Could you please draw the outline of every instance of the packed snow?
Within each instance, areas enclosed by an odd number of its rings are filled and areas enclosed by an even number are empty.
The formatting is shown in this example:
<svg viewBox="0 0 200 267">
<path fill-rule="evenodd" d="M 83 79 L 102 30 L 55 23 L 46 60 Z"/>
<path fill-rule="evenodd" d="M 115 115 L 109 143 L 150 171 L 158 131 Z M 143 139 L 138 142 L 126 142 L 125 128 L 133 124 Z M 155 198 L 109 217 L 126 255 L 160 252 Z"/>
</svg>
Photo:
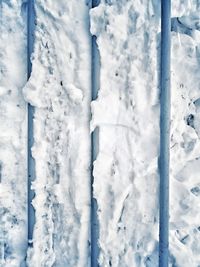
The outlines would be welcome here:
<svg viewBox="0 0 200 267">
<path fill-rule="evenodd" d="M 0 267 L 91 267 L 91 228 L 95 224 L 91 215 L 91 182 L 94 178 L 93 191 L 97 207 L 97 232 L 98 240 L 94 240 L 98 249 L 98 265 L 102 267 L 158 267 L 159 225 L 159 174 L 158 165 L 160 137 L 159 121 L 160 117 L 160 49 L 161 21 L 160 0 L 101 0 L 96 8 L 91 8 L 92 2 L 88 0 L 72 1 L 35 0 L 35 24 L 34 51 L 31 57 L 32 65 L 32 74 L 27 82 L 27 0 L 2 0 L 0 4 L 0 174 Z M 169 237 L 170 267 L 200 267 L 200 183 L 199 179 L 200 167 L 200 84 L 199 80 L 200 36 L 200 0 L 178 0 L 172 2 L 171 65 L 171 108 L 170 163 L 170 200 Z M 32 244 L 28 248 L 27 185 L 27 106 L 28 102 L 35 108 L 34 121 L 32 154 L 34 158 L 36 178 L 32 185 L 35 195 L 32 203 L 35 211 L 35 221 Z M 92 35 L 96 37 L 98 51 L 92 50 Z M 99 88 L 96 99 L 91 102 L 97 88 L 92 88 L 92 84 Z M 91 143 L 91 135 L 95 131 L 95 139 Z M 93 152 L 97 158 L 91 162 Z M 94 164 L 93 177 L 91 177 L 92 164 Z M 95 82 L 92 74 L 98 75 Z"/>
</svg>

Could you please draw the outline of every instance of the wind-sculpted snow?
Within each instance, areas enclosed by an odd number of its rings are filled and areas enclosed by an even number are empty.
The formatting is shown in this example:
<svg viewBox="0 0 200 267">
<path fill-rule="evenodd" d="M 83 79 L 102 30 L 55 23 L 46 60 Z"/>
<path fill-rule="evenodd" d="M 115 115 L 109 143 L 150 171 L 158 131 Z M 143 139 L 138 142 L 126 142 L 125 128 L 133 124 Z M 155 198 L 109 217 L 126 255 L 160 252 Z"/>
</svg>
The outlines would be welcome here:
<svg viewBox="0 0 200 267">
<path fill-rule="evenodd" d="M 32 153 L 36 163 L 36 179 L 33 184 L 35 195 L 33 202 L 36 220 L 33 237 L 33 247 L 28 250 L 28 266 L 42 267 L 51 266 L 59 267 L 70 266 L 89 266 L 89 257 L 90 201 L 90 158 L 89 105 L 91 90 L 90 61 L 89 11 L 85 1 L 44 1 L 36 0 L 35 4 L 36 12 L 36 23 L 34 53 L 32 59 L 33 64 L 31 77 L 24 90 L 25 99 L 35 107 L 34 130 L 34 145 L 32 149 Z"/>
<path fill-rule="evenodd" d="M 97 42 L 99 49 L 101 66 L 100 73 L 100 88 L 97 100 L 92 102 L 92 111 L 93 115 L 91 125 L 92 129 L 99 126 L 99 151 L 97 159 L 94 164 L 94 193 L 98 203 L 99 233 L 99 244 L 100 250 L 99 263 L 101 267 L 116 266 L 143 266 L 154 267 L 158 266 L 158 193 L 159 178 L 158 173 L 159 137 L 159 64 L 160 42 L 160 1 L 116 1 L 101 1 L 99 6 L 91 10 L 91 33 L 97 36 Z"/>
<path fill-rule="evenodd" d="M 173 30 L 172 35 L 172 108 L 171 137 L 171 161 L 170 212 L 170 250 L 172 261 L 172 266 L 182 267 L 191 266 L 200 266 L 200 217 L 199 213 L 200 207 L 200 181 L 199 179 L 200 167 L 200 84 L 199 75 L 200 63 L 199 59 L 200 55 L 200 33 L 199 29 L 200 21 L 199 17 L 200 7 L 196 1 L 190 1 L 190 4 L 185 12 L 177 13 L 178 18 L 178 22 Z M 180 4 L 173 9 L 180 10 Z M 187 7 L 187 0 L 185 4 Z"/>
<path fill-rule="evenodd" d="M 26 235 L 27 235 L 26 224 L 27 219 L 26 210 L 26 120 L 26 105 L 22 95 L 22 89 L 26 81 L 26 28 L 23 22 L 25 19 L 25 6 L 21 0 L 13 1 L 6 1 L 2 0 L 0 6 L 0 83 L 0 266 L 9 267 L 23 266 L 23 259 L 25 258 L 27 242 Z"/>
</svg>

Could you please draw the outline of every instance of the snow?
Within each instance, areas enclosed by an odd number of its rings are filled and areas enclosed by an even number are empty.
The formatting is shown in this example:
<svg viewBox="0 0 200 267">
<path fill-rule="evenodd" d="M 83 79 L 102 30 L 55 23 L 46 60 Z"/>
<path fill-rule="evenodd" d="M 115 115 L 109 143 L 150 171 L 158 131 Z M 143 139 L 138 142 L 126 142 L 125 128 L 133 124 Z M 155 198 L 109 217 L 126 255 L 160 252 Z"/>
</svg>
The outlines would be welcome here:
<svg viewBox="0 0 200 267">
<path fill-rule="evenodd" d="M 25 13 L 25 7 L 22 0 L 12 1 L 3 1 L 1 3 L 0 30 L 0 66 L 1 70 L 0 75 L 0 162 L 0 249 L 0 266 L 7 266 L 11 267 L 22 266 L 26 254 L 27 238 L 27 230 L 26 226 L 27 220 L 26 197 L 26 144 L 27 133 L 26 104 L 22 96 L 22 89 L 26 81 L 26 27 L 23 22 L 26 18 Z"/>
<path fill-rule="evenodd" d="M 99 6 L 91 10 L 91 33 L 97 36 L 97 42 L 100 53 L 100 88 L 97 99 L 92 102 L 92 115 L 91 129 L 99 127 L 99 152 L 94 165 L 94 192 L 98 207 L 99 229 L 99 241 L 100 253 L 99 262 L 100 266 L 158 266 L 158 188 L 159 180 L 157 163 L 159 151 L 159 93 L 158 89 L 160 33 L 160 11 L 156 4 L 152 1 L 101 1 Z"/>
<path fill-rule="evenodd" d="M 199 0 L 177 0 L 175 1 L 171 1 L 171 5 L 172 5 L 171 9 L 172 13 L 172 17 L 179 17 L 186 16 L 190 14 L 192 13 L 190 12 L 194 12 L 198 10 L 200 6 L 200 4 Z"/>
<path fill-rule="evenodd" d="M 199 210 L 200 206 L 199 201 L 199 191 L 200 187 L 199 178 L 200 167 L 199 154 L 200 147 L 199 116 L 199 103 L 200 93 L 199 70 L 199 49 L 200 33 L 198 28 L 199 20 L 196 15 L 199 10 L 200 6 L 196 6 L 198 1 L 190 2 L 189 10 L 179 13 L 182 29 L 184 24 L 185 30 L 172 32 L 172 65 L 171 69 L 172 73 L 172 99 L 171 103 L 172 107 L 171 130 L 171 173 L 170 196 L 170 250 L 172 261 L 171 266 L 179 266 L 183 267 L 190 266 L 200 266 L 200 245 Z"/>
<path fill-rule="evenodd" d="M 90 128 L 89 130 L 91 87 L 91 60 L 90 56 L 91 46 L 91 38 L 89 34 L 89 7 L 81 0 L 78 4 L 73 1 L 49 1 L 39 0 L 35 2 L 36 14 L 36 22 L 34 52 L 32 58 L 32 71 L 31 76 L 24 89 L 24 98 L 35 107 L 34 128 L 34 145 L 32 149 L 32 153 L 36 163 L 36 179 L 33 184 L 35 195 L 33 202 L 36 220 L 33 236 L 33 248 L 29 248 L 27 264 L 34 267 L 49 266 L 89 266 L 90 215 Z"/>
<path fill-rule="evenodd" d="M 160 115 L 160 35 L 161 27 L 160 0 L 101 0 L 98 6 L 91 9 L 91 0 L 71 1 L 35 0 L 35 31 L 34 52 L 32 56 L 32 74 L 27 82 L 27 0 L 1 0 L 0 23 L 0 198 L 0 267 L 66 267 L 91 267 L 92 253 L 99 249 L 99 266 L 106 267 L 158 267 L 159 225 L 159 177 L 158 164 L 160 137 L 159 121 Z M 199 179 L 200 167 L 200 88 L 199 75 L 200 33 L 200 0 L 172 0 L 171 67 L 171 94 L 170 173 L 170 206 L 169 233 L 170 267 L 200 267 L 200 262 L 200 183 Z M 27 102 L 35 108 L 32 152 L 36 165 L 36 178 L 32 185 L 35 195 L 32 203 L 35 210 L 35 222 L 33 234 L 33 246 L 28 247 L 27 188 Z M 92 229 L 96 223 L 95 212 L 91 215 L 91 160 L 92 156 L 94 160 L 93 183 L 94 196 L 97 206 L 97 229 Z M 92 35 L 96 36 L 98 50 L 92 55 Z M 91 251 L 91 241 L 97 243 L 95 248 Z M 99 238 L 90 237 L 96 231 Z M 96 61 L 92 63 L 92 56 Z"/>
</svg>

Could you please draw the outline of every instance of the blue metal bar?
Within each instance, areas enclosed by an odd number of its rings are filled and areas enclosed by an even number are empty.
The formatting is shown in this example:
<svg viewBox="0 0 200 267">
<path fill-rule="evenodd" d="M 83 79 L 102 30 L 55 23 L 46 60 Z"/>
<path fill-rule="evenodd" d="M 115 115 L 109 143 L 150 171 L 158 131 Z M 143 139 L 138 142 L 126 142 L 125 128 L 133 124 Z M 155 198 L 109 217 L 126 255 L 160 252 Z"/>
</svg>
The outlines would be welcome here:
<svg viewBox="0 0 200 267">
<path fill-rule="evenodd" d="M 98 129 L 95 129 L 91 136 L 91 267 L 97 267 L 100 265 L 98 264 L 99 252 L 98 242 L 99 236 L 99 224 L 97 211 L 98 207 L 96 199 L 94 198 L 93 187 L 94 180 L 93 171 L 93 164 L 96 159 L 98 152 L 98 139 L 99 141 L 98 133 Z M 92 36 L 92 48 L 91 55 L 92 53 L 91 64 L 91 75 L 92 95 L 91 97 L 93 101 L 97 98 L 98 92 L 100 85 L 100 57 L 99 52 L 96 41 L 96 36 Z M 92 0 L 92 8 L 98 6 L 99 2 L 99 0 Z"/>
<path fill-rule="evenodd" d="M 159 160 L 160 178 L 160 213 L 159 246 L 159 267 L 168 267 L 169 255 L 169 166 L 170 154 L 169 150 L 170 134 L 170 60 L 171 46 L 170 42 L 171 28 L 171 0 L 161 0 L 161 75 L 161 79 L 160 83 L 161 87 L 160 104 L 160 156 Z"/>
<path fill-rule="evenodd" d="M 27 143 L 28 149 L 28 202 L 28 238 L 29 246 L 32 246 L 33 230 L 35 222 L 35 212 L 33 207 L 31 203 L 33 198 L 34 198 L 34 192 L 31 188 L 32 181 L 36 180 L 35 179 L 35 163 L 31 153 L 31 146 L 32 148 L 34 142 L 33 131 L 34 108 L 34 107 L 29 104 L 28 105 L 28 145 Z M 28 77 L 27 77 L 29 80 L 32 70 L 31 55 L 33 51 L 34 39 L 35 17 L 34 4 L 34 0 L 29 0 L 28 2 L 27 23 L 27 64 L 28 74 L 27 72 Z"/>
</svg>

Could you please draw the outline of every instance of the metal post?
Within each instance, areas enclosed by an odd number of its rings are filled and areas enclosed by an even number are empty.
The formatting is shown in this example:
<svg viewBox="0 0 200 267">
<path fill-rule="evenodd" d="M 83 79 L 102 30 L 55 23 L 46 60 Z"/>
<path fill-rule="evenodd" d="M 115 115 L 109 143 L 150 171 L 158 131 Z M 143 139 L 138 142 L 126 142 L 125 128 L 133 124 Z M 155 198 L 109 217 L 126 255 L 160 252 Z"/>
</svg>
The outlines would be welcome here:
<svg viewBox="0 0 200 267">
<path fill-rule="evenodd" d="M 97 212 L 97 208 L 98 208 L 96 199 L 94 198 L 93 187 L 94 180 L 93 171 L 93 164 L 96 159 L 98 152 L 98 139 L 99 141 L 98 133 L 98 129 L 95 129 L 91 136 L 91 267 L 98 267 L 99 247 L 98 248 L 99 230 L 99 225 Z M 100 85 L 100 59 L 99 52 L 96 41 L 96 36 L 92 36 L 92 48 L 91 55 L 92 53 L 91 64 L 91 80 L 92 90 L 91 99 L 94 100 L 97 98 L 98 92 Z M 92 8 L 98 6 L 99 2 L 98 0 L 92 0 Z"/>
<path fill-rule="evenodd" d="M 159 161 L 160 175 L 160 227 L 159 258 L 159 267 L 168 267 L 169 241 L 169 177 L 169 169 L 170 155 L 169 151 L 170 133 L 170 53 L 171 47 L 170 43 L 171 25 L 171 0 L 161 0 L 161 79 L 160 83 L 161 87 L 160 106 L 160 157 Z"/>
<path fill-rule="evenodd" d="M 31 203 L 34 196 L 34 192 L 31 188 L 31 184 L 35 179 L 35 163 L 31 153 L 31 149 L 33 145 L 34 141 L 33 134 L 33 127 L 34 111 L 34 107 L 29 104 L 28 105 L 28 158 L 28 210 L 28 236 L 29 246 L 32 246 L 33 230 L 33 229 L 35 222 L 35 214 L 34 209 Z M 27 69 L 28 71 L 27 74 L 29 80 L 31 73 L 32 70 L 31 55 L 33 51 L 34 37 L 35 16 L 34 7 L 34 0 L 29 0 L 28 2 L 27 23 Z"/>
</svg>

